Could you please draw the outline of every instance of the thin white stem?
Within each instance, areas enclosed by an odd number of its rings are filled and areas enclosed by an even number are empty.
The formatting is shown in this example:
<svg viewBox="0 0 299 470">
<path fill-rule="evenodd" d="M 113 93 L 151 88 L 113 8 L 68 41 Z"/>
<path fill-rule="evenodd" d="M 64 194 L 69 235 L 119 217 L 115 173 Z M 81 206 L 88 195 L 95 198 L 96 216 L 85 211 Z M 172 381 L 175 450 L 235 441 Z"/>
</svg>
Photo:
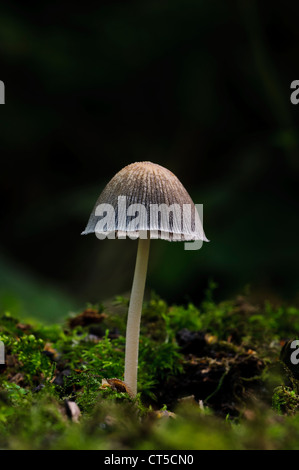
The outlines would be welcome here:
<svg viewBox="0 0 299 470">
<path fill-rule="evenodd" d="M 137 380 L 138 360 L 139 340 L 140 324 L 142 308 L 148 263 L 150 240 L 149 235 L 147 239 L 139 239 L 135 269 L 129 307 L 128 313 L 126 335 L 125 363 L 124 382 L 127 384 L 131 391 L 133 396 L 136 396 L 137 392 Z"/>
</svg>

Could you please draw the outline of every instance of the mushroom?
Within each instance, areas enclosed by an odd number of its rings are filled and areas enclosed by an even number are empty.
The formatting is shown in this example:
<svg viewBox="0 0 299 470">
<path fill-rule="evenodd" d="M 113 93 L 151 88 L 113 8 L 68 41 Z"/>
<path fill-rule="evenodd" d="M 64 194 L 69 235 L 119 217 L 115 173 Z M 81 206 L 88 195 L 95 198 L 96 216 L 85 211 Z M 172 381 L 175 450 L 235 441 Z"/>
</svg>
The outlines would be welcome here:
<svg viewBox="0 0 299 470">
<path fill-rule="evenodd" d="M 127 319 L 124 381 L 134 397 L 137 393 L 137 379 L 140 324 L 148 261 L 150 240 L 159 238 L 171 241 L 207 240 L 204 234 L 198 213 L 192 200 L 184 187 L 174 174 L 162 166 L 149 162 L 136 162 L 125 167 L 114 176 L 106 186 L 98 199 L 89 219 L 86 229 L 82 234 L 96 233 L 97 238 L 126 238 L 139 239 L 135 269 Z"/>
</svg>

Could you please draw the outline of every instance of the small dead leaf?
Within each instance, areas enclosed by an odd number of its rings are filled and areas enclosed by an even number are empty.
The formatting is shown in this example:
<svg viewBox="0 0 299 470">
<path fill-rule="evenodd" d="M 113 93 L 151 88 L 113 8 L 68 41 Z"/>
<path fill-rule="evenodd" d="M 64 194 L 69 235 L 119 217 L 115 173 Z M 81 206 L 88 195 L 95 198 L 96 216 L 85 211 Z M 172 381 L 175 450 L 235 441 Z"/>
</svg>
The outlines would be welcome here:
<svg viewBox="0 0 299 470">
<path fill-rule="evenodd" d="M 32 326 L 28 324 L 19 323 L 15 326 L 19 329 L 25 332 L 28 331 L 32 330 Z"/>
<path fill-rule="evenodd" d="M 111 387 L 114 390 L 118 392 L 122 392 L 127 393 L 132 397 L 133 397 L 133 394 L 131 390 L 126 383 L 117 378 L 113 378 L 111 379 L 102 379 L 102 383 L 101 388 Z"/>
<path fill-rule="evenodd" d="M 158 410 L 154 412 L 154 413 L 158 419 L 172 418 L 175 419 L 176 417 L 175 413 L 165 410 Z"/>
<path fill-rule="evenodd" d="M 256 351 L 252 350 L 253 349 L 248 349 L 247 354 L 252 355 L 256 354 Z"/>
<path fill-rule="evenodd" d="M 52 347 L 51 343 L 47 342 L 44 347 L 44 351 L 47 355 L 48 356 L 52 359 L 57 359 L 58 357 L 58 352 Z"/>
<path fill-rule="evenodd" d="M 86 309 L 86 310 L 74 317 L 68 320 L 68 324 L 70 328 L 74 328 L 78 326 L 86 326 L 102 322 L 108 316 L 104 313 L 100 314 L 97 310 L 93 309 Z"/>
<path fill-rule="evenodd" d="M 9 381 L 18 385 L 19 385 L 19 384 L 24 382 L 24 377 L 22 373 L 18 373 L 16 374 L 12 377 L 11 378 Z"/>
<path fill-rule="evenodd" d="M 216 344 L 218 340 L 217 336 L 213 335 L 207 333 L 206 335 L 205 333 L 205 339 L 207 343 L 207 344 L 211 345 L 212 344 Z"/>
<path fill-rule="evenodd" d="M 79 417 L 80 419 L 81 414 L 80 410 L 78 406 L 75 402 L 67 400 L 65 400 L 65 407 L 67 415 L 73 422 L 79 422 Z"/>
<path fill-rule="evenodd" d="M 194 395 L 190 395 L 188 396 L 183 397 L 179 399 L 178 398 L 178 402 L 182 404 L 188 404 L 198 406 L 198 404 L 196 400 Z"/>
</svg>

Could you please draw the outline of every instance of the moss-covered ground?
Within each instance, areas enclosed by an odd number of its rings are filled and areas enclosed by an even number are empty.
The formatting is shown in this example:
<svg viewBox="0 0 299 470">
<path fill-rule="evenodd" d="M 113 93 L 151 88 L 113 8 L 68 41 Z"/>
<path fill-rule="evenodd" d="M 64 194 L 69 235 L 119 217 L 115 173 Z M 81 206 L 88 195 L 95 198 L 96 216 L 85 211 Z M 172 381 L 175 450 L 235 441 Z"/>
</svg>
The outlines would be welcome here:
<svg viewBox="0 0 299 470">
<path fill-rule="evenodd" d="M 82 313 L 67 317 L 63 324 L 43 325 L 34 322 L 27 324 L 5 312 L 0 313 L 0 338 L 5 346 L 5 364 L 0 365 L 0 449 L 94 449 L 117 450 L 145 449 L 170 450 L 221 449 L 299 449 L 299 422 L 298 367 L 290 362 L 292 340 L 299 338 L 299 310 L 289 306 L 272 307 L 267 301 L 262 305 L 253 305 L 245 295 L 229 301 L 214 303 L 210 289 L 205 300 L 199 308 L 191 304 L 183 306 L 170 305 L 156 296 L 144 304 L 141 329 L 139 363 L 138 396 L 133 400 L 122 384 L 123 377 L 127 299 L 118 298 L 108 307 L 88 305 Z"/>
</svg>

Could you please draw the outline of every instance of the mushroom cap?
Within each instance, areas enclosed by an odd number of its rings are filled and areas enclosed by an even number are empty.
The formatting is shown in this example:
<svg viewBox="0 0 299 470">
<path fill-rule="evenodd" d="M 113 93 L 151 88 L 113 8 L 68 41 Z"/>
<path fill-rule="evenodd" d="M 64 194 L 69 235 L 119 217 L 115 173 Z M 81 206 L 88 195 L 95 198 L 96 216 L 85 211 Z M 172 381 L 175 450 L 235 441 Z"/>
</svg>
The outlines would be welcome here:
<svg viewBox="0 0 299 470">
<path fill-rule="evenodd" d="M 132 238 L 159 238 L 174 241 L 203 240 L 207 242 L 197 210 L 190 196 L 178 178 L 169 170 L 157 164 L 148 161 L 129 164 L 117 173 L 106 186 L 100 195 L 91 214 L 83 235 L 91 233 L 102 234 L 106 236 L 111 233 L 115 233 L 118 238 L 124 238 L 126 234 Z M 113 207 L 114 211 L 113 217 L 108 213 L 95 210 L 101 205 L 108 204 Z M 106 224 L 104 228 L 97 227 L 98 222 L 106 216 Z M 131 206 L 130 211 L 125 212 L 123 207 L 127 209 Z M 140 204 L 145 210 L 139 211 Z M 158 214 L 159 208 L 163 211 Z M 125 201 L 125 205 L 119 205 Z"/>
</svg>

